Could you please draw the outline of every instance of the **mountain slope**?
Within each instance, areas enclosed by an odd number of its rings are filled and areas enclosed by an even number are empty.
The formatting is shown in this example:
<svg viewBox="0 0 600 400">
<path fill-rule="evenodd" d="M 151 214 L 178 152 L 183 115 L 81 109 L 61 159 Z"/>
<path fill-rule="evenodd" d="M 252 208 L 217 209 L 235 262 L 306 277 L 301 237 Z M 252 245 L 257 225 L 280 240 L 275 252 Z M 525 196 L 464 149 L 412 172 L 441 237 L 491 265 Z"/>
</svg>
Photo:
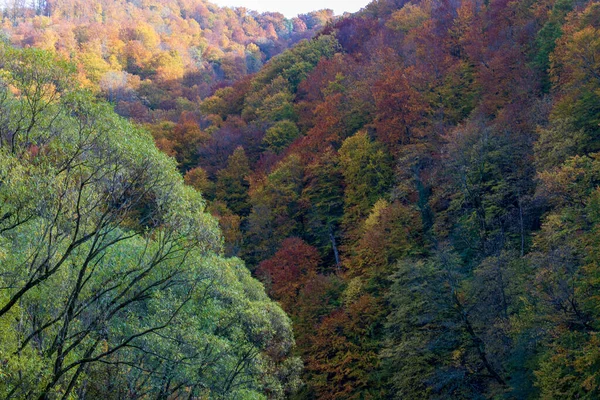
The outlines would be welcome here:
<svg viewBox="0 0 600 400">
<path fill-rule="evenodd" d="M 76 62 L 84 85 L 103 95 L 117 106 L 117 111 L 122 115 L 146 122 L 167 119 L 177 121 L 182 111 L 194 111 L 199 100 L 210 94 L 220 85 L 226 85 L 260 69 L 264 62 L 302 39 L 310 37 L 333 18 L 331 10 L 312 12 L 289 20 L 279 13 L 259 13 L 241 8 L 222 8 L 205 1 L 140 1 L 109 0 L 77 1 L 50 0 L 31 3 L 10 2 L 3 8 L 0 35 L 19 47 L 34 47 L 56 52 Z"/>
<path fill-rule="evenodd" d="M 255 77 L 218 91 L 200 106 L 210 122 L 205 141 L 197 145 L 199 167 L 191 170 L 185 179 L 205 192 L 229 239 L 228 251 L 242 256 L 292 318 L 308 385 L 298 398 L 597 398 L 596 352 L 591 352 L 598 328 L 595 231 L 596 165 L 600 116 L 599 101 L 600 7 L 590 1 L 424 1 L 375 1 L 359 13 L 327 27 L 316 39 L 290 50 L 269 62 Z M 333 46 L 315 63 L 310 57 L 325 41 Z"/>
<path fill-rule="evenodd" d="M 184 188 L 173 164 L 113 115 L 106 124 L 120 127 L 101 158 L 76 127 L 105 121 L 79 113 L 68 96 L 50 99 L 63 102 L 61 119 L 30 117 L 57 87 L 62 94 L 61 69 L 44 85 L 5 86 L 5 108 L 0 109 L 1 146 L 7 157 L 1 186 L 9 208 L 0 222 L 9 228 L 0 256 L 14 261 L 3 275 L 11 317 L 2 320 L 12 334 L 5 351 L 15 386 L 60 380 L 48 386 L 57 394 L 82 380 L 109 382 L 117 366 L 126 378 L 122 388 L 152 380 L 152 396 L 191 395 L 231 398 L 286 397 L 301 399 L 547 399 L 600 397 L 598 342 L 598 214 L 600 107 L 600 6 L 592 0 L 420 0 L 378 0 L 353 16 L 338 20 L 246 75 L 233 67 L 225 83 L 206 90 L 187 82 L 169 46 L 168 20 L 174 5 L 121 6 L 117 12 L 149 13 L 161 43 L 145 24 L 118 32 L 127 43 L 127 71 L 153 83 L 136 86 L 132 103 L 148 102 L 138 115 L 128 107 L 129 88 L 121 92 L 117 84 L 104 91 L 120 112 L 146 124 L 160 150 L 174 157 L 186 183 L 203 192 L 207 211 L 217 218 L 224 235 L 224 254 L 241 257 L 291 319 L 297 345 L 293 351 L 287 318 L 263 294 L 239 263 L 220 258 L 216 228 L 197 195 Z M 148 166 L 158 179 L 143 173 L 134 161 L 112 180 L 92 179 L 90 223 L 97 220 L 95 205 L 115 216 L 102 240 L 132 232 L 131 248 L 107 254 L 96 264 L 125 267 L 118 284 L 125 286 L 141 261 L 140 248 L 160 249 L 162 229 L 176 236 L 175 250 L 208 246 L 190 252 L 201 268 L 169 259 L 186 279 L 169 280 L 171 268 L 153 270 L 155 283 L 164 277 L 178 288 L 143 299 L 143 309 L 109 319 L 108 327 L 99 327 L 69 305 L 81 303 L 77 268 L 60 270 L 68 276 L 65 293 L 50 287 L 23 305 L 10 302 L 27 279 L 22 263 L 32 259 L 34 275 L 49 269 L 21 247 L 19 225 L 49 224 L 51 236 L 69 234 L 81 212 L 50 220 L 46 203 L 58 205 L 85 191 L 86 168 L 106 168 L 100 160 L 112 152 L 129 160 L 163 160 Z M 125 360 L 109 358 L 105 366 L 60 373 L 71 361 L 60 358 L 65 338 L 76 343 L 80 325 L 91 326 L 93 335 L 66 350 L 84 349 L 103 351 L 152 326 L 137 316 L 157 309 L 157 325 L 174 315 L 175 328 L 155 341 L 142 339 Z M 193 308 L 186 300 L 197 273 L 213 276 L 216 287 L 206 298 L 209 308 Z M 163 100 L 177 99 L 189 85 L 203 100 L 161 106 Z M 79 78 L 96 89 L 94 70 L 80 59 Z M 77 252 L 74 264 L 88 271 L 85 252 Z M 67 296 L 39 311 L 40 299 Z M 48 320 L 52 339 L 35 336 Z M 304 386 L 298 385 L 299 361 L 289 353 L 302 357 Z M 214 344 L 217 353 L 194 353 L 206 343 Z M 181 230 L 200 237 L 190 243 L 176 234 Z M 20 68 L 15 62 L 1 75 L 4 80 Z M 155 182 L 175 189 L 144 191 Z M 25 366 L 18 349 L 24 342 L 28 350 Z M 44 181 L 38 200 L 30 186 Z M 114 302 L 94 308 L 102 317 Z M 78 168 L 61 169 L 64 156 Z M 54 367 L 45 369 L 41 356 L 52 359 Z M 139 363 L 157 368 L 134 373 Z M 206 78 L 220 75 L 214 63 Z M 62 132 L 69 137 L 48 146 Z M 133 253 L 134 261 L 113 261 Z M 82 21 L 84 35 L 94 24 Z M 50 180 L 65 173 L 71 181 Z M 183 321 L 197 323 L 192 331 Z M 141 157 L 131 156 L 140 145 Z M 88 15 L 103 16 L 97 8 Z M 37 237 L 33 228 L 24 234 Z"/>
</svg>

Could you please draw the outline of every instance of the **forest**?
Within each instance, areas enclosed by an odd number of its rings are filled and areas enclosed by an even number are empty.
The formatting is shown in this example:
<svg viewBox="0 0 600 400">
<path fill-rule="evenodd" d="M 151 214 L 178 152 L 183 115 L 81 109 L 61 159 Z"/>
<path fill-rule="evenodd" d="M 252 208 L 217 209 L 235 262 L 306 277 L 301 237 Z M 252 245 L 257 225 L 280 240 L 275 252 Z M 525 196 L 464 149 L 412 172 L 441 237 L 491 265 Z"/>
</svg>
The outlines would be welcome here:
<svg viewBox="0 0 600 400">
<path fill-rule="evenodd" d="M 358 13 L 335 17 L 328 9 L 286 20 L 281 14 L 222 8 L 199 1 L 50 0 L 32 4 L 8 3 L 0 27 L 0 398 L 15 399 L 544 399 L 600 399 L 600 3 L 590 0 L 375 0 Z"/>
</svg>

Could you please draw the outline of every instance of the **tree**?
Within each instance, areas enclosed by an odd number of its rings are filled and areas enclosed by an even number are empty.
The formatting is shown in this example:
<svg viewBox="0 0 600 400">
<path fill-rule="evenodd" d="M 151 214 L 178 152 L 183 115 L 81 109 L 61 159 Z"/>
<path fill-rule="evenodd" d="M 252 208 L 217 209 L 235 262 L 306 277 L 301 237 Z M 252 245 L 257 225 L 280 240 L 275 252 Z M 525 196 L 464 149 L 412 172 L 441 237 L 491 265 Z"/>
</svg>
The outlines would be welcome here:
<svg viewBox="0 0 600 400">
<path fill-rule="evenodd" d="M 254 264 L 273 255 L 279 246 L 285 238 L 299 235 L 302 210 L 300 203 L 300 198 L 302 187 L 303 168 L 300 158 L 296 155 L 291 155 L 280 162 L 270 174 L 261 180 L 255 181 L 251 190 L 250 199 L 252 207 L 248 220 L 247 240 L 245 244 L 245 256 Z"/>
<path fill-rule="evenodd" d="M 370 139 L 365 131 L 360 131 L 353 136 L 345 140 L 339 151 L 339 158 L 344 178 L 345 189 L 344 194 L 344 226 L 347 232 L 353 232 L 359 224 L 360 220 L 367 216 L 370 209 L 377 200 L 384 195 L 392 182 L 391 161 L 383 146 L 379 143 Z"/>
<path fill-rule="evenodd" d="M 228 159 L 226 168 L 218 172 L 217 176 L 216 191 L 216 198 L 225 202 L 228 208 L 236 214 L 246 218 L 250 212 L 249 196 L 248 194 L 249 184 L 248 179 L 250 172 L 249 164 L 244 149 L 238 146 Z"/>
<path fill-rule="evenodd" d="M 423 251 L 422 232 L 420 216 L 415 210 L 396 202 L 392 204 L 380 198 L 374 205 L 369 215 L 361 226 L 359 239 L 349 253 L 350 257 L 346 263 L 349 277 L 358 277 L 367 283 L 372 292 L 377 292 L 386 287 L 385 281 L 391 273 L 390 269 L 398 260 L 416 256 Z"/>
<path fill-rule="evenodd" d="M 378 365 L 377 343 L 373 338 L 373 333 L 376 329 L 376 322 L 379 318 L 381 310 L 380 305 L 372 296 L 364 295 L 344 308 L 337 309 L 323 319 L 316 330 L 308 352 L 306 367 L 311 378 L 311 383 L 318 397 L 323 399 L 379 397 L 377 384 L 371 378 Z"/>
<path fill-rule="evenodd" d="M 429 107 L 426 100 L 411 83 L 414 72 L 412 68 L 402 69 L 393 69 L 389 66 L 394 65 L 393 60 L 386 60 L 389 70 L 382 74 L 383 79 L 374 86 L 374 97 L 377 108 L 377 115 L 375 121 L 375 126 L 377 130 L 377 139 L 381 142 L 387 144 L 392 151 L 397 151 L 399 146 L 421 141 L 424 135 L 422 124 Z"/>
<path fill-rule="evenodd" d="M 22 119 L 9 118 L 1 133 L 0 154 L 0 326 L 6 334 L 0 346 L 2 360 L 0 394 L 4 398 L 67 398 L 124 394 L 131 398 L 201 396 L 217 398 L 246 395 L 256 396 L 267 391 L 281 398 L 298 386 L 298 360 L 289 357 L 293 342 L 290 323 L 282 310 L 267 298 L 262 287 L 239 261 L 221 258 L 222 239 L 214 218 L 205 212 L 205 203 L 199 193 L 184 185 L 173 160 L 156 149 L 150 135 L 117 116 L 109 105 L 73 85 L 50 84 L 43 81 L 62 67 L 43 52 L 11 49 L 4 53 L 3 66 L 15 64 L 23 69 L 0 70 L 0 108 L 10 116 L 22 114 Z M 95 383 L 111 373 L 117 376 L 106 390 Z M 22 85 L 18 97 L 6 88 Z M 17 127 L 20 136 L 10 137 Z M 28 66 L 19 62 L 29 58 Z"/>
<path fill-rule="evenodd" d="M 500 391 L 507 384 L 501 373 L 501 359 L 496 359 L 480 329 L 475 323 L 480 314 L 470 312 L 471 308 L 465 296 L 464 272 L 461 268 L 457 256 L 443 249 L 432 259 L 425 261 L 404 260 L 399 262 L 397 271 L 392 277 L 393 283 L 388 296 L 392 312 L 388 315 L 386 348 L 383 352 L 385 367 L 398 398 L 421 398 L 424 392 L 428 397 L 447 398 L 472 398 L 486 387 L 499 387 Z"/>
<path fill-rule="evenodd" d="M 600 26 L 598 19 L 600 8 L 597 4 L 591 3 L 582 12 L 572 14 L 564 28 L 564 34 L 557 42 L 556 49 L 550 58 L 551 64 L 551 78 L 554 84 L 561 89 L 561 97 L 553 111 L 553 117 L 557 119 L 571 119 L 574 132 L 583 130 L 586 137 L 583 143 L 584 151 L 589 152 L 597 151 L 599 146 L 596 140 L 600 122 L 599 118 L 598 93 L 600 86 L 600 63 L 597 59 L 597 55 L 600 50 Z"/>
<path fill-rule="evenodd" d="M 202 194 L 205 198 L 209 199 L 213 199 L 214 195 L 214 186 L 213 182 L 209 180 L 208 176 L 206 171 L 200 167 L 190 169 L 184 176 L 184 180 L 187 185 L 191 186 Z"/>
<path fill-rule="evenodd" d="M 540 30 L 537 35 L 536 40 L 536 44 L 538 48 L 538 52 L 535 60 L 538 67 L 542 72 L 542 87 L 544 91 L 548 92 L 551 86 L 549 74 L 550 66 L 550 56 L 553 52 L 556 46 L 556 41 L 563 35 L 562 26 L 567 13 L 571 11 L 573 7 L 573 0 L 561 0 L 555 2 L 548 20 Z"/>
<path fill-rule="evenodd" d="M 263 138 L 263 142 L 270 151 L 277 154 L 284 150 L 296 139 L 301 135 L 296 125 L 292 122 L 288 120 L 278 121 L 278 122 L 266 131 L 265 137 Z"/>
<path fill-rule="evenodd" d="M 343 191 L 342 184 L 343 176 L 338 161 L 337 156 L 332 148 L 327 148 L 322 156 L 306 167 L 301 202 L 305 211 L 304 232 L 310 242 L 315 244 L 325 259 L 333 261 L 338 269 L 341 265 L 339 250 L 340 230 L 340 225 L 343 214 Z"/>
<path fill-rule="evenodd" d="M 320 263 L 320 258 L 318 253 L 315 248 L 307 244 L 300 239 L 292 237 L 286 239 L 282 242 L 281 247 L 273 257 L 260 263 L 256 272 L 262 279 L 269 288 L 269 292 L 273 298 L 281 302 L 282 306 L 287 310 L 292 311 L 301 289 L 309 280 L 314 278 Z"/>
<path fill-rule="evenodd" d="M 572 157 L 561 166 L 541 174 L 542 184 L 542 195 L 547 196 L 555 208 L 545 218 L 541 229 L 535 240 L 535 251 L 529 255 L 535 272 L 533 298 L 530 303 L 536 307 L 530 311 L 547 324 L 550 333 L 546 338 L 540 360 L 535 369 L 536 385 L 545 398 L 577 397 L 592 398 L 598 395 L 598 354 L 595 348 L 598 319 L 595 290 L 598 273 L 597 228 L 598 192 L 597 188 L 598 172 L 597 153 L 591 157 Z"/>
</svg>

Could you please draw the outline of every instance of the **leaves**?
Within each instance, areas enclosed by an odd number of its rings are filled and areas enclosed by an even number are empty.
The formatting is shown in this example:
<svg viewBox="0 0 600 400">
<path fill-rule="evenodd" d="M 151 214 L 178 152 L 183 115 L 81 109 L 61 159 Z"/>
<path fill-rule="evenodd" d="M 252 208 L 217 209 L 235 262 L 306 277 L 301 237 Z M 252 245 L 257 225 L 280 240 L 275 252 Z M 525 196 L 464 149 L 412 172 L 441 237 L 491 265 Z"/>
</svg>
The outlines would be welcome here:
<svg viewBox="0 0 600 400">
<path fill-rule="evenodd" d="M 205 212 L 205 201 L 198 192 L 184 185 L 173 160 L 155 148 L 151 136 L 114 114 L 110 107 L 74 85 L 68 88 L 49 82 L 54 71 L 63 71 L 46 52 L 13 49 L 5 53 L 4 66 L 27 59 L 31 64 L 21 72 L 14 68 L 11 75 L 1 82 L 22 85 L 18 94 L 6 93 L 0 107 L 10 115 L 23 115 L 28 128 L 19 128 L 18 121 L 1 132 L 0 159 L 0 325 L 6 333 L 0 346 L 1 373 L 0 393 L 4 397 L 118 396 L 137 398 L 152 396 L 181 397 L 194 392 L 215 398 L 243 396 L 256 397 L 269 390 L 273 398 L 281 398 L 298 386 L 298 363 L 290 354 L 294 343 L 289 321 L 279 306 L 270 301 L 259 284 L 239 260 L 220 257 L 222 241 L 215 219 Z M 27 141 L 10 137 L 14 126 L 27 135 Z"/>
</svg>

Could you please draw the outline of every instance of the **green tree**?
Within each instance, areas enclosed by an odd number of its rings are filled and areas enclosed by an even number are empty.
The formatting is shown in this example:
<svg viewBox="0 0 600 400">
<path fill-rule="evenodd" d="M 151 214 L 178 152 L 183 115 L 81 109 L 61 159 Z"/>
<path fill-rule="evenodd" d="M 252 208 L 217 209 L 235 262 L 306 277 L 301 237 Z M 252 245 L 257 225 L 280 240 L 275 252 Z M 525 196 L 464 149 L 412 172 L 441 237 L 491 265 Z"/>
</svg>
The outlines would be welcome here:
<svg viewBox="0 0 600 400">
<path fill-rule="evenodd" d="M 365 131 L 360 131 L 353 136 L 346 139 L 339 151 L 339 160 L 344 178 L 345 189 L 344 194 L 344 216 L 343 221 L 345 229 L 350 232 L 356 230 L 361 220 L 367 216 L 371 208 L 379 198 L 383 197 L 393 182 L 393 176 L 390 157 L 381 144 L 370 139 Z"/>
<path fill-rule="evenodd" d="M 250 169 L 248 159 L 244 150 L 242 147 L 237 147 L 227 160 L 227 167 L 217 173 L 216 192 L 216 198 L 225 202 L 228 208 L 236 214 L 245 217 L 249 215 L 250 211 L 249 194 L 248 195 Z"/>
<path fill-rule="evenodd" d="M 300 234 L 302 208 L 300 204 L 300 197 L 302 188 L 303 168 L 300 158 L 296 155 L 290 155 L 276 166 L 276 167 L 263 181 L 257 182 L 256 187 L 252 187 L 251 199 L 252 209 L 248 219 L 247 239 L 245 243 L 245 254 L 248 260 L 253 263 L 263 260 L 273 255 L 283 240 L 287 237 Z"/>
<path fill-rule="evenodd" d="M 263 141 L 267 148 L 274 153 L 278 154 L 287 148 L 293 141 L 299 137 L 300 133 L 295 123 L 288 120 L 282 120 L 284 121 L 279 121 L 266 131 Z"/>
<path fill-rule="evenodd" d="M 327 148 L 320 157 L 306 167 L 303 186 L 301 203 L 305 211 L 304 224 L 304 232 L 308 239 L 320 249 L 322 255 L 335 263 L 338 268 L 341 264 L 339 251 L 340 225 L 343 214 L 344 195 L 342 186 L 343 176 L 335 151 L 331 148 Z"/>
<path fill-rule="evenodd" d="M 4 336 L 0 344 L 0 396 L 4 398 L 86 398 L 90 397 L 175 398 L 198 396 L 213 398 L 256 398 L 267 392 L 281 399 L 297 388 L 300 363 L 290 355 L 294 343 L 288 317 L 265 295 L 264 290 L 239 260 L 221 257 L 222 239 L 215 219 L 205 212 L 205 201 L 198 192 L 184 185 L 174 160 L 157 150 L 150 135 L 117 116 L 110 106 L 72 84 L 63 88 L 45 80 L 62 66 L 36 50 L 5 50 L 2 65 L 19 65 L 25 72 L 0 70 L 0 109 L 10 116 L 23 115 L 23 119 L 8 118 L 0 133 L 0 325 Z M 10 86 L 23 85 L 18 97 Z M 14 127 L 21 129 L 22 135 L 12 137 Z"/>
</svg>

